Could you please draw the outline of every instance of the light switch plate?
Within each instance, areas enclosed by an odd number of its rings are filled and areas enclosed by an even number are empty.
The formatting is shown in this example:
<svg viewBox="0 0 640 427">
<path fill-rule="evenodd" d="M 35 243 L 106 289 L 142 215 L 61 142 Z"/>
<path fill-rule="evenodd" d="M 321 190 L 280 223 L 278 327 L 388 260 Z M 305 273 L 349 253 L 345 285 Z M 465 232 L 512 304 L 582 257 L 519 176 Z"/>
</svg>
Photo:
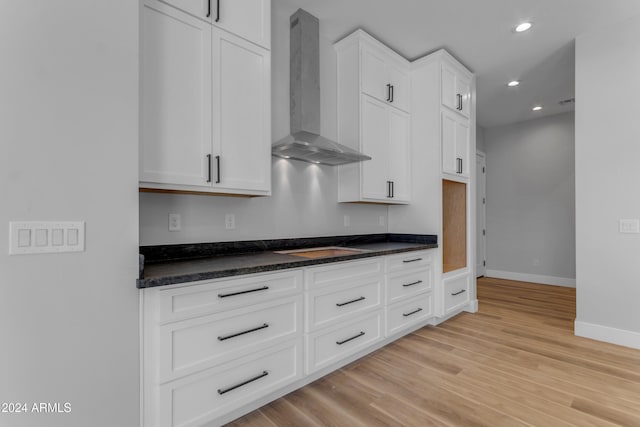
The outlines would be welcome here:
<svg viewBox="0 0 640 427">
<path fill-rule="evenodd" d="M 85 250 L 85 221 L 64 222 L 54 221 L 31 221 L 27 222 L 10 222 L 9 255 L 49 253 L 74 252 L 81 252 Z"/>
<path fill-rule="evenodd" d="M 619 233 L 640 233 L 640 219 L 619 219 Z"/>
</svg>

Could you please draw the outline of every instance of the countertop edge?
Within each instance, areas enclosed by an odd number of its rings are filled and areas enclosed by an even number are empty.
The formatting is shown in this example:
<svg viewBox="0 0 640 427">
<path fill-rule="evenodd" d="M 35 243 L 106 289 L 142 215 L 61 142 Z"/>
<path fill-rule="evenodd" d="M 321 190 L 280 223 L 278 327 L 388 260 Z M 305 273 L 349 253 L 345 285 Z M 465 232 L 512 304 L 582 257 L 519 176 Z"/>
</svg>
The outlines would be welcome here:
<svg viewBox="0 0 640 427">
<path fill-rule="evenodd" d="M 368 252 L 327 258 L 305 259 L 297 261 L 260 265 L 253 267 L 247 267 L 205 272 L 194 273 L 154 278 L 147 278 L 137 279 L 136 283 L 137 289 L 145 289 L 192 282 L 259 273 L 312 266 L 367 258 L 409 252 L 438 248 L 438 243 L 432 243 L 430 244 L 423 244 L 413 247 L 384 250 L 375 250 Z"/>
</svg>

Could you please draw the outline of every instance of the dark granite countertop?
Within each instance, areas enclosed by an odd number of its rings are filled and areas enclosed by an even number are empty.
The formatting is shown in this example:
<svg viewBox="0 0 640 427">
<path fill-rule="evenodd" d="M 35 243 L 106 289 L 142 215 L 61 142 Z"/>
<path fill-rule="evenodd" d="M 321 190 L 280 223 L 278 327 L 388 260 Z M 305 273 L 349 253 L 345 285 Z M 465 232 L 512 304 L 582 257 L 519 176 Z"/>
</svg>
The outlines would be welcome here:
<svg viewBox="0 0 640 427">
<path fill-rule="evenodd" d="M 140 247 L 141 257 L 141 273 L 137 283 L 137 288 L 146 288 L 248 274 L 295 268 L 405 252 L 429 249 L 438 247 L 436 235 L 386 234 L 365 235 L 250 241 L 176 245 L 146 246 Z M 309 259 L 287 254 L 279 254 L 275 251 L 320 247 L 337 246 L 348 248 L 361 249 L 367 251 L 352 254 L 321 258 Z"/>
</svg>

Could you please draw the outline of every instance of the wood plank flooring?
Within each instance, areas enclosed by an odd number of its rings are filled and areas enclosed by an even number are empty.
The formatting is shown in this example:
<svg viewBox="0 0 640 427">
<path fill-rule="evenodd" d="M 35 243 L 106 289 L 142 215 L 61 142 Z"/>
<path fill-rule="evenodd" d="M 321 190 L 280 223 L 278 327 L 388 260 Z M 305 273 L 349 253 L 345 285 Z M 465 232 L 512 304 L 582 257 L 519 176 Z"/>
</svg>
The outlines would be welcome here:
<svg viewBox="0 0 640 427">
<path fill-rule="evenodd" d="M 230 426 L 571 426 L 640 426 L 640 351 L 573 336 L 573 323 L 575 316 L 575 289 L 484 278 L 478 280 L 479 313 L 475 314 L 464 313 L 436 327 L 425 327 L 368 356 L 233 422 Z"/>
</svg>

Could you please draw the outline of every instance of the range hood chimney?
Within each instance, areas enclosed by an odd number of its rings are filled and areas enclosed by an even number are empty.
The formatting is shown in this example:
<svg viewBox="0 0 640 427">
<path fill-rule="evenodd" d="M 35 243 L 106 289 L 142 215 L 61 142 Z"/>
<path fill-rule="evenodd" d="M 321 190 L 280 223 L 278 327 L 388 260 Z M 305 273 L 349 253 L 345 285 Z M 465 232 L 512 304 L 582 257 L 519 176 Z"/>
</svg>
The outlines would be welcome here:
<svg viewBox="0 0 640 427">
<path fill-rule="evenodd" d="M 363 161 L 372 158 L 357 151 L 326 138 L 320 135 L 320 100 L 319 69 L 319 22 L 317 18 L 302 9 L 298 9 L 290 18 L 290 102 L 291 134 L 272 145 L 272 155 L 277 157 L 288 158 L 333 166 Z"/>
</svg>

